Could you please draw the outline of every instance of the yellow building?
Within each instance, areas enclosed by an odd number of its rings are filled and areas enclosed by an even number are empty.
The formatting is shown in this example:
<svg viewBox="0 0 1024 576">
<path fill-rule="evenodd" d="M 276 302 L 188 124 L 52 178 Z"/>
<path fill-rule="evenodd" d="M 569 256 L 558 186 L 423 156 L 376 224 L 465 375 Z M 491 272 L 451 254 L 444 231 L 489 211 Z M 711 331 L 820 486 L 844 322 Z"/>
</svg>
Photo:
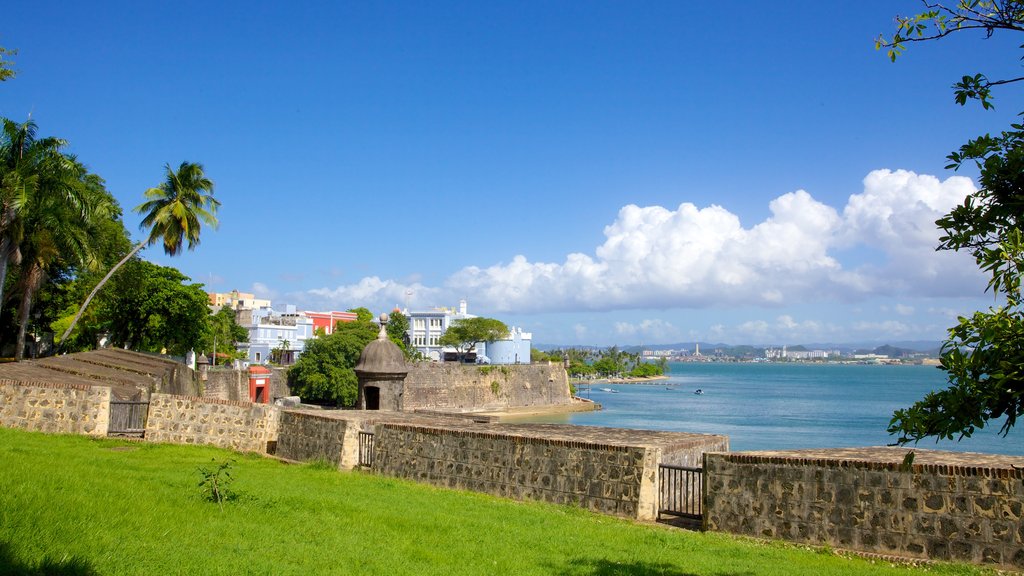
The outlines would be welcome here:
<svg viewBox="0 0 1024 576">
<path fill-rule="evenodd" d="M 267 299 L 257 299 L 254 294 L 248 293 L 242 293 L 236 290 L 226 293 L 208 293 L 210 306 L 215 309 L 219 309 L 226 306 L 234 310 L 245 309 L 257 309 L 263 307 L 270 307 L 271 301 Z"/>
</svg>

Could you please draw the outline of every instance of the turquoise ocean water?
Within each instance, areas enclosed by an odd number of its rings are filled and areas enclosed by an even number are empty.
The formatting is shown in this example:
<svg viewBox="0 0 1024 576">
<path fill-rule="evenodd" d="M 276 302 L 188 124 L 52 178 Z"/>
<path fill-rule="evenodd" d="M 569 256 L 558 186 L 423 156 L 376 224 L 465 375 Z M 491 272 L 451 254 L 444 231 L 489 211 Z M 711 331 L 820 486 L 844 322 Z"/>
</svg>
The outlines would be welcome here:
<svg viewBox="0 0 1024 576">
<path fill-rule="evenodd" d="M 945 373 L 935 367 L 909 366 L 758 363 L 671 363 L 670 379 L 653 385 L 596 384 L 578 393 L 603 405 L 602 411 L 543 418 L 544 422 L 562 422 L 583 425 L 721 434 L 729 435 L 732 451 L 889 445 L 894 439 L 885 431 L 894 410 L 911 404 L 930 391 L 945 388 Z M 1000 421 L 959 442 L 923 440 L 917 447 L 1017 455 L 1024 455 L 1024 424 L 1020 424 L 1005 437 L 997 435 Z M 696 389 L 704 390 L 702 395 L 693 394 Z M 612 388 L 614 393 L 600 390 Z"/>
</svg>

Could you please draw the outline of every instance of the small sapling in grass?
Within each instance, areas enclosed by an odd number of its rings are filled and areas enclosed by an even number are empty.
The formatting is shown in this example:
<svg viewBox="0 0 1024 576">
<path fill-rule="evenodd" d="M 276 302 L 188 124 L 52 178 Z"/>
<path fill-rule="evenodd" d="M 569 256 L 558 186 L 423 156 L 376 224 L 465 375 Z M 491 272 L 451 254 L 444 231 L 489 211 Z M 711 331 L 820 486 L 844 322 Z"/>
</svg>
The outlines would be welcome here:
<svg viewBox="0 0 1024 576">
<path fill-rule="evenodd" d="M 216 502 L 223 510 L 223 502 L 226 500 L 234 500 L 237 496 L 229 487 L 234 480 L 230 472 L 231 463 L 235 460 L 226 460 L 213 468 L 199 467 L 197 470 L 201 477 L 201 479 L 198 485 L 204 499 L 211 502 Z M 216 462 L 215 458 L 211 461 Z"/>
</svg>

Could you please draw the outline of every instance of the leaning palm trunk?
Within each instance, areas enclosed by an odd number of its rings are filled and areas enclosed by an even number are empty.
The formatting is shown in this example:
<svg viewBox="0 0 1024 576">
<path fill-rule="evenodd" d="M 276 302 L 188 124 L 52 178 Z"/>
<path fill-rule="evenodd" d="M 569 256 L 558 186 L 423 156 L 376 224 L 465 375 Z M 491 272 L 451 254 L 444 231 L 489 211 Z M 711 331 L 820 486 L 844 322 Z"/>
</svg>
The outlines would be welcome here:
<svg viewBox="0 0 1024 576">
<path fill-rule="evenodd" d="M 73 330 L 79 320 L 91 301 L 98 292 L 119 268 L 126 262 L 133 257 L 148 243 L 144 241 L 137 244 L 132 251 L 114 266 L 93 289 L 88 296 L 73 318 L 70 324 L 61 337 L 59 345 L 62 346 L 67 338 Z"/>
</svg>

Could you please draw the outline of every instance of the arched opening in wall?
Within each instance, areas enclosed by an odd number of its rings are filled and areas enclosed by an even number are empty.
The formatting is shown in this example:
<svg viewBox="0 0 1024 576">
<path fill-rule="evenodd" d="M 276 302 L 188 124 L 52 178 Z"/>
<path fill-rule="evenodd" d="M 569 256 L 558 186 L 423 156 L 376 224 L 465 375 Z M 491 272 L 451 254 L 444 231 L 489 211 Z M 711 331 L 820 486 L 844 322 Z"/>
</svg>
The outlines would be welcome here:
<svg viewBox="0 0 1024 576">
<path fill-rule="evenodd" d="M 379 410 L 380 398 L 380 387 L 368 386 L 364 388 L 365 402 L 365 410 Z"/>
</svg>

